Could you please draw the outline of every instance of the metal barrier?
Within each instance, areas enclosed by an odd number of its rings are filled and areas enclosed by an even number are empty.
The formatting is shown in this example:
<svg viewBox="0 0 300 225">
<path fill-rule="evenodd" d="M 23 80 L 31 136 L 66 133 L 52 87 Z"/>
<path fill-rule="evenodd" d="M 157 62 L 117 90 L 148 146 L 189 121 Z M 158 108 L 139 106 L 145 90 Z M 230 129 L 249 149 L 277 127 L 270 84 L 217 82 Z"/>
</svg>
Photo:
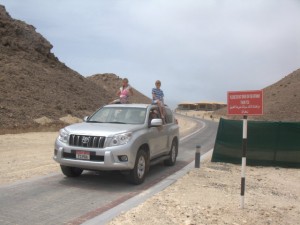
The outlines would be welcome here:
<svg viewBox="0 0 300 225">
<path fill-rule="evenodd" d="M 195 168 L 200 168 L 201 154 L 201 145 L 197 145 L 196 147 L 195 160 Z"/>
</svg>

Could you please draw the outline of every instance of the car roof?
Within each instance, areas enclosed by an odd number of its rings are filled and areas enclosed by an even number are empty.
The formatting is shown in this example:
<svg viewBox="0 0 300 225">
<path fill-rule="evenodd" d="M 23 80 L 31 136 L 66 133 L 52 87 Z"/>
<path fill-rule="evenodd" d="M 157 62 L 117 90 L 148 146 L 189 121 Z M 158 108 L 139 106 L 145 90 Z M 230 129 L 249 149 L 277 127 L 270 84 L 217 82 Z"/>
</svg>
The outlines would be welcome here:
<svg viewBox="0 0 300 225">
<path fill-rule="evenodd" d="M 114 107 L 121 108 L 119 107 L 123 108 L 121 107 L 128 108 L 147 108 L 151 105 L 149 104 L 109 104 L 111 105 L 107 105 L 103 107 Z"/>
<path fill-rule="evenodd" d="M 125 108 L 144 108 L 146 109 L 150 107 L 152 108 L 159 107 L 155 104 L 139 104 L 136 103 L 132 104 L 113 104 L 105 105 L 104 108 L 107 107 L 113 107 L 120 108 L 124 107 Z M 163 107 L 168 108 L 170 108 L 166 105 Z"/>
</svg>

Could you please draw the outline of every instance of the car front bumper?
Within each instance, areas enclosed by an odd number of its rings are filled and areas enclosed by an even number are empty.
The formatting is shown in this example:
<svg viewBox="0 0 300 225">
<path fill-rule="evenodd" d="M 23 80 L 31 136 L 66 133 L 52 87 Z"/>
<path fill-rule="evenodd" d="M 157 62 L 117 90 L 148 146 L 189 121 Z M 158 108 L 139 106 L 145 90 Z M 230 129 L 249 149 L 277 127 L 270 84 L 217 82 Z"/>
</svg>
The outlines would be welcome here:
<svg viewBox="0 0 300 225">
<path fill-rule="evenodd" d="M 53 159 L 61 165 L 80 168 L 88 170 L 130 170 L 134 168 L 135 153 L 125 145 L 122 145 L 113 147 L 109 147 L 101 149 L 91 148 L 86 148 L 71 146 L 67 145 L 56 139 Z M 83 151 L 88 152 L 92 154 L 98 158 L 97 160 L 92 159 L 88 160 L 76 159 L 75 154 L 76 156 L 76 151 Z M 121 161 L 120 158 L 122 156 L 127 156 L 128 160 L 126 161 Z"/>
</svg>

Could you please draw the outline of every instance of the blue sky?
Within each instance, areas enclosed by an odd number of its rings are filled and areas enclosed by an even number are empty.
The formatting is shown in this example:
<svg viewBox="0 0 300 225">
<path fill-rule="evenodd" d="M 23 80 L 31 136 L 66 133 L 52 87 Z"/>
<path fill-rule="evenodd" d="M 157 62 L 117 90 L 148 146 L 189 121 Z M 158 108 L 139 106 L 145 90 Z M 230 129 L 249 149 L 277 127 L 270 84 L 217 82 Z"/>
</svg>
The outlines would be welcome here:
<svg viewBox="0 0 300 225">
<path fill-rule="evenodd" d="M 237 0 L 209 0 L 205 1 L 193 0 L 77 0 L 53 0 L 49 1 L 31 0 L 0 0 L 0 4 L 4 5 L 11 16 L 32 25 L 54 46 L 52 52 L 64 63 L 84 76 L 88 76 L 100 73 L 115 73 L 122 77 L 127 77 L 132 85 L 147 96 L 151 97 L 151 90 L 156 80 L 161 80 L 166 103 L 174 106 L 180 102 L 187 101 L 195 102 L 205 100 L 226 102 L 226 91 L 249 90 L 261 89 L 272 84 L 300 67 L 300 0 L 255 0 L 251 1 Z"/>
</svg>

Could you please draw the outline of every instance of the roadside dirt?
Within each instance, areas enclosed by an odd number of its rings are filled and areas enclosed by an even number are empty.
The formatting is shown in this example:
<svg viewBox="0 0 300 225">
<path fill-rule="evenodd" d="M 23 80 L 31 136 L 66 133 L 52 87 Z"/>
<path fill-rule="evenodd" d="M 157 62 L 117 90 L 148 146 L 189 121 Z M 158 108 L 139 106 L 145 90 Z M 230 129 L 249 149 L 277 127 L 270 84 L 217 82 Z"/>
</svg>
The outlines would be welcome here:
<svg viewBox="0 0 300 225">
<path fill-rule="evenodd" d="M 118 225 L 116 224 L 130 225 L 145 224 L 143 225 L 162 224 L 212 225 L 219 224 L 227 224 L 238 225 L 245 224 L 249 225 L 288 224 L 299 224 L 300 218 L 300 207 L 299 203 L 300 193 L 300 171 L 296 169 L 291 169 L 268 167 L 248 167 L 246 175 L 246 188 L 244 209 L 240 209 L 240 174 L 241 168 L 237 165 L 222 163 L 212 163 L 207 161 L 200 169 L 194 169 L 175 183 L 138 206 L 112 220 L 108 225 Z"/>
<path fill-rule="evenodd" d="M 11 183 L 16 181 L 38 176 L 46 175 L 53 172 L 58 172 L 59 167 L 52 159 L 54 148 L 54 141 L 58 134 L 57 132 L 31 132 L 33 133 L 16 134 L 12 134 L 0 135 L 0 167 L 1 171 L 0 176 L 0 185 L 2 184 Z"/>
</svg>

